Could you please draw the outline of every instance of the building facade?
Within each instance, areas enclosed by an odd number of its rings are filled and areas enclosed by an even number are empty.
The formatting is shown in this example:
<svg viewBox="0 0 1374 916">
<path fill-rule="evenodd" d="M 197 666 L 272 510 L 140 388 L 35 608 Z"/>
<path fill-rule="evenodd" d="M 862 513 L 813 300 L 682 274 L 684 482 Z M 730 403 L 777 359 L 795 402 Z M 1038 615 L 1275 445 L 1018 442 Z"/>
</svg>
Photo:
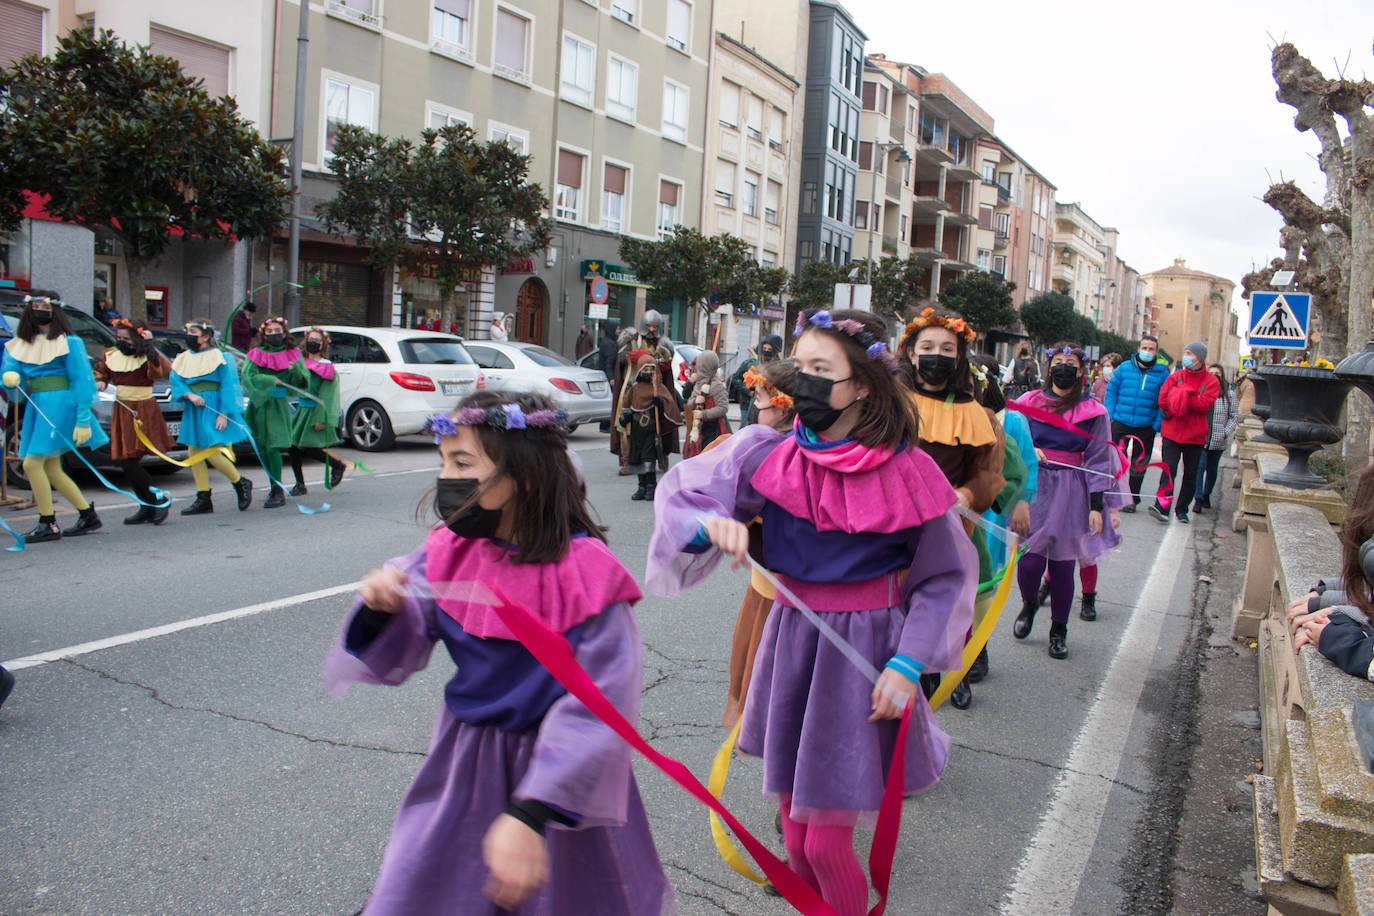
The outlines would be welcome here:
<svg viewBox="0 0 1374 916">
<path fill-rule="evenodd" d="M 1158 317 L 1156 335 L 1159 339 L 1160 348 L 1177 360 L 1189 342 L 1201 340 L 1208 346 L 1209 362 L 1220 362 L 1232 371 L 1238 368 L 1240 338 L 1231 304 L 1236 284 L 1225 278 L 1188 268 L 1184 259 L 1175 259 L 1170 267 L 1143 275 L 1148 297 L 1152 300 Z"/>
<path fill-rule="evenodd" d="M 1073 297 L 1075 311 L 1089 318 L 1099 326 L 1103 326 L 1107 285 L 1107 259 L 1106 236 L 1102 227 L 1082 209 L 1081 203 L 1056 203 L 1054 207 L 1053 263 L 1050 280 L 1054 291 Z"/>
</svg>

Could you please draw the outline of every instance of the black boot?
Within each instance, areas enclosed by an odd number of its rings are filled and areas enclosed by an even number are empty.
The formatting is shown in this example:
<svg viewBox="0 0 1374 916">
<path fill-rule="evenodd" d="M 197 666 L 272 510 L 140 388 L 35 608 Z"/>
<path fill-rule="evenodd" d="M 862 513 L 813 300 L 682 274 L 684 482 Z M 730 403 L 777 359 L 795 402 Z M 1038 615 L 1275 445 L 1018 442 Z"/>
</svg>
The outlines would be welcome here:
<svg viewBox="0 0 1374 916">
<path fill-rule="evenodd" d="M 146 505 L 141 505 L 133 515 L 127 517 L 123 520 L 123 524 L 128 525 L 135 525 L 147 523 L 153 521 L 153 508 Z"/>
<path fill-rule="evenodd" d="M 1080 613 L 1080 618 L 1086 621 L 1094 621 L 1098 618 L 1095 606 L 1095 593 L 1084 592 L 1081 596 Z"/>
<path fill-rule="evenodd" d="M 1047 579 L 1042 581 L 1041 585 L 1038 591 L 1036 605 L 1037 609 L 1045 604 L 1050 595 L 1051 585 Z"/>
<path fill-rule="evenodd" d="M 1013 636 L 1018 639 L 1024 639 L 1030 634 L 1034 618 L 1039 606 L 1037 602 L 1025 600 L 1022 609 L 1013 624 Z"/>
<path fill-rule="evenodd" d="M 15 677 L 10 671 L 0 666 L 0 706 L 2 706 L 10 694 L 15 683 Z"/>
<path fill-rule="evenodd" d="M 28 543 L 36 543 L 61 539 L 63 534 L 56 524 L 56 519 L 55 515 L 39 516 L 37 527 L 23 536 Z"/>
<path fill-rule="evenodd" d="M 237 508 L 241 511 L 246 511 L 251 504 L 252 498 L 253 484 L 247 477 L 240 477 L 240 480 L 232 484 L 237 496 Z"/>
<path fill-rule="evenodd" d="M 940 674 L 935 674 L 923 673 L 919 675 L 919 686 L 924 696 L 928 700 L 935 693 L 939 686 L 940 680 Z"/>
<path fill-rule="evenodd" d="M 969 683 L 977 683 L 986 677 L 989 669 L 989 661 L 987 647 L 984 646 L 969 669 L 966 679 Z"/>
<path fill-rule="evenodd" d="M 195 498 L 192 503 L 180 511 L 180 515 L 185 516 L 214 513 L 211 492 L 209 489 L 204 491 L 198 491 Z"/>
<path fill-rule="evenodd" d="M 651 502 L 655 499 L 656 485 L 657 481 L 655 472 L 651 471 L 646 475 L 647 479 L 644 500 Z"/>
<path fill-rule="evenodd" d="M 268 496 L 263 505 L 264 509 L 270 509 L 284 506 L 286 493 L 279 484 L 273 483 L 269 492 Z"/>
<path fill-rule="evenodd" d="M 308 491 L 304 481 L 298 481 L 289 492 L 291 496 L 298 496 L 307 495 Z"/>
<path fill-rule="evenodd" d="M 648 475 L 642 473 L 638 475 L 639 482 L 639 486 L 636 491 L 632 494 L 631 499 L 635 501 L 641 501 L 645 500 L 648 487 L 647 479 Z"/>
<path fill-rule="evenodd" d="M 968 679 L 964 678 L 955 687 L 950 695 L 950 702 L 958 709 L 967 709 L 971 705 L 972 699 L 972 694 Z"/>
<path fill-rule="evenodd" d="M 1055 622 L 1051 624 L 1049 635 L 1048 652 L 1051 658 L 1062 659 L 1066 658 L 1068 653 L 1066 641 L 1067 631 L 1067 624 Z"/>
<path fill-rule="evenodd" d="M 165 522 L 169 514 L 170 497 L 165 495 L 166 504 L 159 506 L 151 507 L 151 511 L 152 515 L 151 520 L 154 525 L 160 525 Z"/>
<path fill-rule="evenodd" d="M 79 510 L 77 523 L 63 531 L 63 537 L 81 536 L 101 528 L 102 524 L 95 511 L 94 506 L 89 506 L 85 509 Z"/>
<path fill-rule="evenodd" d="M 338 486 L 343 479 L 346 468 L 345 463 L 337 459 L 331 458 L 329 463 L 328 472 L 328 488 L 332 489 Z"/>
</svg>

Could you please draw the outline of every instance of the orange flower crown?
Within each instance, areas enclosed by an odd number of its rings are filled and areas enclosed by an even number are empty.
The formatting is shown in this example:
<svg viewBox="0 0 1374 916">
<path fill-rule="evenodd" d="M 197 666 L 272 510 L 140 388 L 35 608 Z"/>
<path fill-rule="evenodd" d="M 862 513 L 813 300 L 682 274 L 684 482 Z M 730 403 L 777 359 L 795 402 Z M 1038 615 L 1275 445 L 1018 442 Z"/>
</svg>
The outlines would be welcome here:
<svg viewBox="0 0 1374 916">
<path fill-rule="evenodd" d="M 760 373 L 751 367 L 744 373 L 743 380 L 746 386 L 752 390 L 761 385 L 770 396 L 769 404 L 774 407 L 785 410 L 794 409 L 793 397 L 781 392 Z"/>
<path fill-rule="evenodd" d="M 976 338 L 976 330 L 962 318 L 936 315 L 933 307 L 927 307 L 905 327 L 899 349 L 905 349 L 919 334 L 925 327 L 936 326 L 944 327 L 971 344 Z"/>
</svg>

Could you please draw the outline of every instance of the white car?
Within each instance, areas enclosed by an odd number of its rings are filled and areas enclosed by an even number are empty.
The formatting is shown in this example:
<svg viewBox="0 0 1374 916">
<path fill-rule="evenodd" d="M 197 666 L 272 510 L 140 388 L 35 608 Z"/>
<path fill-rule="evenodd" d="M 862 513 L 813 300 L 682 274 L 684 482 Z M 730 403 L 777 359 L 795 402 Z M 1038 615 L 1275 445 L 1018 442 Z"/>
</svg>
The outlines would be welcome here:
<svg viewBox="0 0 1374 916">
<path fill-rule="evenodd" d="M 509 392 L 526 392 L 545 395 L 568 414 L 570 430 L 582 423 L 601 422 L 612 415 L 612 395 L 609 384 L 599 370 L 580 367 L 570 360 L 553 351 L 535 344 L 517 342 L 467 341 L 464 345 L 482 371 L 488 389 Z"/>
<path fill-rule="evenodd" d="M 429 415 L 452 410 L 461 399 L 484 387 L 483 374 L 465 348 L 463 339 L 455 335 L 414 329 L 324 325 L 320 327 L 330 336 L 330 356 L 338 376 L 343 435 L 356 448 L 370 452 L 392 448 L 396 436 L 420 433 Z M 290 331 L 302 346 L 307 326 Z"/>
</svg>

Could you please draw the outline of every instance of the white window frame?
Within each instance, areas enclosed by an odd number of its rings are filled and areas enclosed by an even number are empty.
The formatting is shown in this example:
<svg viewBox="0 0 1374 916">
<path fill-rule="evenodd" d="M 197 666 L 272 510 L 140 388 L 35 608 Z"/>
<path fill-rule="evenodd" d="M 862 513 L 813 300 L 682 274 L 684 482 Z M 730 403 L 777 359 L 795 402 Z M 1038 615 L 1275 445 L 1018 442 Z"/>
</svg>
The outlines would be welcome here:
<svg viewBox="0 0 1374 916">
<path fill-rule="evenodd" d="M 515 149 L 522 154 L 528 154 L 530 140 L 530 136 L 527 131 L 499 122 L 489 121 L 488 139 L 492 141 L 503 141 L 509 144 L 511 139 L 518 139 L 520 145 Z M 498 134 L 505 134 L 499 137 Z"/>
<path fill-rule="evenodd" d="M 768 106 L 764 99 L 750 92 L 745 101 L 745 113 L 744 118 L 746 135 L 755 141 L 762 143 L 765 137 L 764 132 L 766 128 L 764 123 Z M 757 107 L 757 123 L 754 119 L 754 115 Z"/>
<path fill-rule="evenodd" d="M 334 71 L 321 69 L 320 91 L 319 146 L 321 163 L 327 167 L 332 160 L 334 154 L 327 148 L 328 126 L 328 99 L 329 87 L 332 82 L 342 84 L 350 88 L 371 93 L 371 124 L 356 124 L 376 133 L 379 114 L 379 85 Z M 355 124 L 352 120 L 343 123 Z"/>
<path fill-rule="evenodd" d="M 472 113 L 463 111 L 441 103 L 432 101 L 427 99 L 425 105 L 425 115 L 424 128 L 435 126 L 431 123 L 433 115 L 442 115 L 447 119 L 447 123 L 457 122 L 470 128 L 474 126 Z"/>
<path fill-rule="evenodd" d="M 665 25 L 665 43 L 669 48 L 691 56 L 692 26 L 694 11 L 694 4 L 689 0 L 668 0 L 668 25 Z M 681 38 L 671 34 L 672 4 L 680 1 L 687 9 L 687 34 Z"/>
<path fill-rule="evenodd" d="M 685 192 L 685 182 L 680 179 L 660 173 L 658 191 L 661 196 L 661 184 L 666 183 L 675 185 L 678 189 L 678 204 L 671 209 L 671 220 L 665 223 L 665 205 L 660 198 L 656 203 L 656 235 L 661 240 L 668 237 L 675 226 L 681 224 L 680 214 L 682 210 L 683 196 Z"/>
<path fill-rule="evenodd" d="M 326 0 L 326 14 L 343 20 L 373 31 L 380 32 L 382 28 L 382 0 L 372 0 L 373 11 L 369 13 L 354 9 L 349 6 L 349 0 Z"/>
<path fill-rule="evenodd" d="M 734 163 L 723 160 L 717 160 L 713 186 L 714 198 L 716 206 L 728 209 L 735 209 L 737 197 L 735 190 L 735 184 L 738 179 L 738 171 Z M 721 177 L 723 169 L 728 169 L 730 178 L 729 182 L 730 188 L 721 188 Z"/>
<path fill-rule="evenodd" d="M 564 31 L 562 41 L 562 61 L 560 79 L 560 93 L 562 99 L 587 108 L 592 108 L 595 97 L 595 78 L 597 49 L 595 44 L 571 32 Z M 569 73 L 570 64 L 573 69 L 570 80 Z M 585 79 L 585 85 L 577 80 Z"/>
<path fill-rule="evenodd" d="M 610 10 L 612 17 L 634 27 L 639 28 L 638 16 L 639 17 L 640 0 L 611 0 Z"/>
<path fill-rule="evenodd" d="M 767 109 L 767 139 L 769 147 L 775 150 L 781 152 L 783 148 L 787 117 L 787 112 L 775 106 L 769 105 Z M 777 127 L 776 136 L 774 132 L 775 123 Z"/>
<path fill-rule="evenodd" d="M 535 18 L 533 14 L 508 3 L 498 2 L 493 16 L 492 29 L 492 63 L 494 75 L 528 86 L 532 84 L 532 50 L 534 46 Z M 527 25 L 526 32 L 526 45 L 524 55 L 524 69 L 520 73 L 502 65 L 497 65 L 495 59 L 498 23 L 502 12 L 525 21 Z"/>
<path fill-rule="evenodd" d="M 661 124 L 661 132 L 663 137 L 683 144 L 687 144 L 690 112 L 690 87 L 670 79 L 664 78 L 663 109 Z M 682 99 L 681 112 L 682 123 L 668 121 L 668 102 L 670 89 L 674 90 L 674 97 L 679 91 Z"/>
<path fill-rule="evenodd" d="M 589 151 L 559 143 L 555 156 L 554 167 L 554 189 L 553 206 L 554 218 L 561 221 L 578 223 L 582 222 L 589 181 L 588 169 L 592 159 Z M 582 158 L 582 170 L 580 186 L 575 189 L 558 183 L 558 153 L 565 150 Z M 571 208 L 566 205 L 564 190 L 577 191 Z"/>
<path fill-rule="evenodd" d="M 631 163 L 603 156 L 602 163 L 602 171 L 601 220 L 600 225 L 602 229 L 618 232 L 622 234 L 629 234 L 630 214 L 630 202 L 632 198 L 634 171 Z M 607 194 L 605 187 L 605 169 L 607 165 L 621 168 L 626 171 L 626 185 L 624 193 L 620 195 L 621 199 L 621 212 L 618 223 L 612 226 L 607 224 L 606 208 Z"/>
<path fill-rule="evenodd" d="M 466 64 L 473 64 L 475 60 L 473 49 L 473 37 L 477 28 L 476 15 L 477 0 L 470 0 L 468 17 L 465 30 L 466 42 L 456 42 L 436 36 L 434 32 L 435 14 L 452 15 L 431 5 L 430 28 L 430 50 L 434 52 Z"/>
<path fill-rule="evenodd" d="M 990 271 L 992 253 L 990 249 L 977 249 L 975 263 L 978 270 L 985 272 Z"/>
<path fill-rule="evenodd" d="M 740 202 L 743 215 L 755 218 L 759 218 L 761 201 L 760 184 L 762 177 L 756 173 L 746 170 L 741 185 Z M 753 187 L 752 200 L 749 193 L 749 187 Z"/>
<path fill-rule="evenodd" d="M 738 130 L 740 118 L 740 104 L 746 92 L 740 85 L 729 80 L 722 80 L 720 86 L 720 93 L 718 119 L 721 125 Z M 733 108 L 728 102 L 731 93 L 733 93 Z"/>
<path fill-rule="evenodd" d="M 637 63 L 610 52 L 607 59 L 606 92 L 606 112 L 608 116 L 626 121 L 631 124 L 635 123 L 637 108 L 639 67 Z M 620 93 L 624 85 L 624 75 L 627 68 L 632 73 L 630 102 L 627 106 Z M 620 79 L 616 78 L 618 69 Z"/>
</svg>

